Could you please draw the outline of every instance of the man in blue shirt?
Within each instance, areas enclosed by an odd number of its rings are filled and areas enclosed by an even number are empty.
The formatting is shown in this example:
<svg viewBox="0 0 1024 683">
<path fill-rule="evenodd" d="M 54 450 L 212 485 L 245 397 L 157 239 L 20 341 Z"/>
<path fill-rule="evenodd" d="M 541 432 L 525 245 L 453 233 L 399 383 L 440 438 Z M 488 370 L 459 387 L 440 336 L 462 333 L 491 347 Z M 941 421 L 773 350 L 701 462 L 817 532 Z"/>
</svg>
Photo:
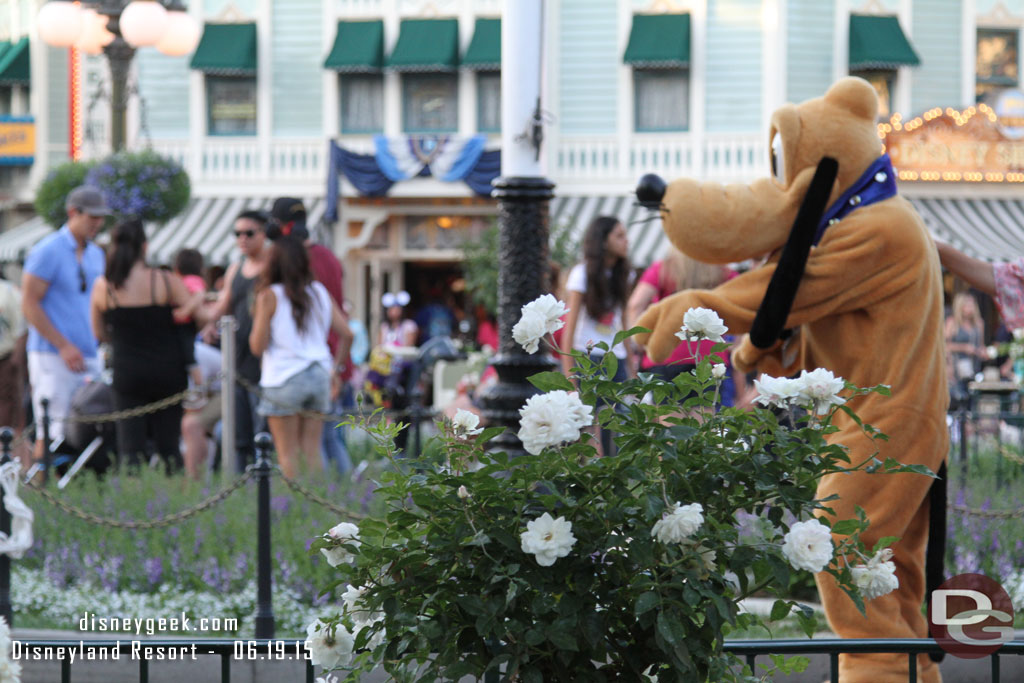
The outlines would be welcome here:
<svg viewBox="0 0 1024 683">
<path fill-rule="evenodd" d="M 65 201 L 67 220 L 61 229 L 38 242 L 29 253 L 24 265 L 22 310 L 29 327 L 27 350 L 34 413 L 38 424 L 42 417 L 41 400 L 49 399 L 50 435 L 54 439 L 63 437 L 64 425 L 73 393 L 89 376 L 99 376 L 100 366 L 97 351 L 98 344 L 90 322 L 90 297 L 94 280 L 105 271 L 104 251 L 92 242 L 110 212 L 100 191 L 90 186 L 80 186 L 71 191 Z M 42 457 L 41 428 L 35 451 L 36 460 Z"/>
</svg>

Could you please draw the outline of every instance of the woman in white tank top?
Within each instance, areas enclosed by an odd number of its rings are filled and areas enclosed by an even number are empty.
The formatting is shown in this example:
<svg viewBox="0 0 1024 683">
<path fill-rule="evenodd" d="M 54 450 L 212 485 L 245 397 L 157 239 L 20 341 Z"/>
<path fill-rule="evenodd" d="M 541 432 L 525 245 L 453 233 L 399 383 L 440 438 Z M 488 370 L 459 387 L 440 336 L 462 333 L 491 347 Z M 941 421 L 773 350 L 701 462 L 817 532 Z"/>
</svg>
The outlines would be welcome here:
<svg viewBox="0 0 1024 683">
<path fill-rule="evenodd" d="M 340 389 L 339 374 L 331 371 L 347 356 L 353 336 L 344 315 L 331 299 L 323 285 L 313 279 L 305 246 L 295 238 L 283 237 L 273 242 L 255 301 L 252 330 L 249 340 L 251 351 L 261 358 L 261 399 L 258 411 L 267 418 L 283 474 L 291 478 L 297 474 L 300 457 L 304 459 L 307 468 L 317 470 L 321 468 L 320 450 L 322 423 L 320 419 L 300 415 L 305 411 L 327 412 L 331 402 Z M 327 344 L 328 332 L 332 329 L 339 335 L 339 342 L 333 362 Z"/>
</svg>

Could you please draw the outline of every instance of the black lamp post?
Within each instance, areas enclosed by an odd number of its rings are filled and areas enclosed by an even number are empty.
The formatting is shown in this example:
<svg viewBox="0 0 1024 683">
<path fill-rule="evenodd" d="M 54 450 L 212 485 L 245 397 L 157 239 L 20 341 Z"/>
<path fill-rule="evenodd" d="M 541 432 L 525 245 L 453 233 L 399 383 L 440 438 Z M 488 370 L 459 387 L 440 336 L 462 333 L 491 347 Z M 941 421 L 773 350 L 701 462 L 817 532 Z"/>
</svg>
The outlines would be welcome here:
<svg viewBox="0 0 1024 683">
<path fill-rule="evenodd" d="M 498 314 L 500 348 L 494 364 L 499 380 L 483 397 L 484 414 L 492 424 L 506 426 L 506 431 L 491 442 L 492 448 L 513 454 L 524 452 L 517 436 L 520 407 L 537 391 L 526 379 L 533 374 L 554 368 L 555 364 L 545 351 L 527 354 L 512 338 L 512 327 L 519 321 L 522 306 L 549 292 L 549 205 L 555 185 L 544 176 L 541 151 L 543 136 L 541 109 L 544 26 L 542 0 L 516 0 L 505 3 L 502 24 L 502 176 L 494 181 L 494 195 L 498 200 L 499 247 Z"/>
</svg>

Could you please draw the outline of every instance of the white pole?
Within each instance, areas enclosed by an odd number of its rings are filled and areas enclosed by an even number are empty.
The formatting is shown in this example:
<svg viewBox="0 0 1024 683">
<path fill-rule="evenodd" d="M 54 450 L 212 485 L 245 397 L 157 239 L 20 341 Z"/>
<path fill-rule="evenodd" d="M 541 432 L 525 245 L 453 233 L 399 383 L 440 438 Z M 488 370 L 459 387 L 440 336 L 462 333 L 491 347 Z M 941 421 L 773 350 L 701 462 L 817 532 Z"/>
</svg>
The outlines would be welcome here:
<svg viewBox="0 0 1024 683">
<path fill-rule="evenodd" d="M 542 111 L 547 104 L 542 96 L 542 51 L 544 43 L 543 16 L 543 0 L 505 0 L 502 21 L 502 93 L 502 150 L 501 173 L 502 177 L 540 177 L 545 175 L 544 155 L 538 153 L 533 144 L 533 123 L 539 100 Z"/>
</svg>

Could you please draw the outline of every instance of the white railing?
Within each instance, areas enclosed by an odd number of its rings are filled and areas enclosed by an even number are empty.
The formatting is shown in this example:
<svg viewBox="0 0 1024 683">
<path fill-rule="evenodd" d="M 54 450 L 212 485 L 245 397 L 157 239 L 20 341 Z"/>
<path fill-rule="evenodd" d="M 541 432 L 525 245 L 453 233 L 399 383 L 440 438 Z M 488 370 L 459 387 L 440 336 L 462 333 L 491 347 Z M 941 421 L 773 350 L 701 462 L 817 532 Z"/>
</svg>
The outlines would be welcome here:
<svg viewBox="0 0 1024 683">
<path fill-rule="evenodd" d="M 704 136 L 701 142 L 689 134 L 645 134 L 623 140 L 614 136 L 562 138 L 550 152 L 549 175 L 562 186 L 592 183 L 629 186 L 645 173 L 657 173 L 667 180 L 684 177 L 725 182 L 747 182 L 768 173 L 765 141 L 760 134 L 717 134 Z M 178 161 L 189 173 L 194 185 L 209 183 L 219 185 L 281 184 L 308 185 L 311 191 L 322 186 L 328 172 L 327 139 L 279 139 L 261 143 L 257 138 L 229 138 L 207 137 L 196 150 L 188 140 L 154 140 L 151 144 L 155 150 Z M 372 138 L 368 136 L 346 136 L 340 141 L 347 149 L 361 153 L 372 153 Z"/>
<path fill-rule="evenodd" d="M 181 163 L 189 174 L 193 184 L 208 182 L 221 184 L 244 183 L 300 183 L 323 184 L 327 170 L 327 140 L 321 139 L 273 140 L 267 145 L 254 138 L 227 138 L 207 137 L 196 150 L 188 140 L 155 140 L 151 143 L 154 150 Z"/>
<path fill-rule="evenodd" d="M 690 134 L 642 134 L 623 141 L 615 137 L 563 137 L 552 154 L 551 173 L 556 180 L 576 182 L 590 182 L 594 181 L 631 183 L 646 173 L 655 173 L 667 179 L 687 177 L 728 182 L 746 182 L 767 173 L 766 144 L 761 134 L 721 134 L 705 135 L 701 144 Z"/>
</svg>

